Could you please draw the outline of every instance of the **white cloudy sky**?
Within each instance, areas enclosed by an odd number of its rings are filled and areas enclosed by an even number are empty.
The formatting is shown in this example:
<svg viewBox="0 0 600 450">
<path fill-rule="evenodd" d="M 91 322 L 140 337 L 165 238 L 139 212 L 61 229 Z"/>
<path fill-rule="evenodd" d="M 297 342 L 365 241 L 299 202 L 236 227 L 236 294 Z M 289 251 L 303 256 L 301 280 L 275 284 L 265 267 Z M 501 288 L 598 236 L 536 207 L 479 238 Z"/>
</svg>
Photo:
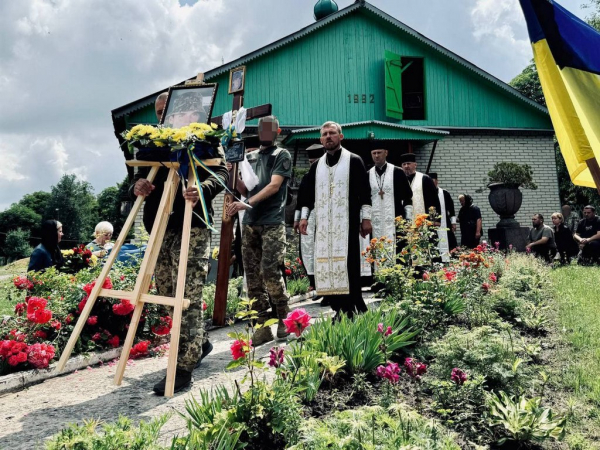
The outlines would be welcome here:
<svg viewBox="0 0 600 450">
<path fill-rule="evenodd" d="M 126 173 L 122 156 L 112 130 L 111 110 L 150 93 L 236 58 L 312 23 L 313 0 L 0 0 L 0 212 L 29 192 L 49 189 L 65 173 L 74 173 L 91 183 L 97 193 L 123 179 Z M 518 0 L 370 0 L 374 5 L 501 79 L 507 82 L 521 71 L 532 57 Z M 562 0 L 561 4 L 583 18 L 590 12 L 580 6 L 587 0 Z M 354 0 L 336 0 L 341 9 Z"/>
</svg>

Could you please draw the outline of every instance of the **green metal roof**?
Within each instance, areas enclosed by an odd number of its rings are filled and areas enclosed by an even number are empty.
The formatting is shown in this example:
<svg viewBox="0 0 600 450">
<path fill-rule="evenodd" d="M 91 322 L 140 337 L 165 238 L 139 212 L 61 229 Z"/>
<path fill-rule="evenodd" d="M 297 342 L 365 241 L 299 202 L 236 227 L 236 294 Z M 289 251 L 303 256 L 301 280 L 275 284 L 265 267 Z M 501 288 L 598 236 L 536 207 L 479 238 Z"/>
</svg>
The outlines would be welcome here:
<svg viewBox="0 0 600 450">
<path fill-rule="evenodd" d="M 405 140 L 416 140 L 429 142 L 441 139 L 450 134 L 449 132 L 430 128 L 410 126 L 388 123 L 380 121 L 364 121 L 344 124 L 341 124 L 344 140 L 394 140 L 398 141 Z M 297 141 L 304 140 L 319 140 L 320 136 L 320 127 L 307 128 L 294 130 L 281 142 L 285 145 L 290 145 Z"/>
<path fill-rule="evenodd" d="M 525 96 L 511 86 L 497 78 L 451 51 L 440 45 L 376 7 L 364 1 L 360 0 L 345 8 L 296 32 L 221 66 L 215 68 L 205 73 L 205 79 L 211 79 L 232 69 L 279 49 L 312 33 L 328 25 L 361 8 L 386 21 L 456 62 L 486 79 L 502 89 L 539 110 L 548 114 L 548 110 L 543 106 Z"/>
</svg>

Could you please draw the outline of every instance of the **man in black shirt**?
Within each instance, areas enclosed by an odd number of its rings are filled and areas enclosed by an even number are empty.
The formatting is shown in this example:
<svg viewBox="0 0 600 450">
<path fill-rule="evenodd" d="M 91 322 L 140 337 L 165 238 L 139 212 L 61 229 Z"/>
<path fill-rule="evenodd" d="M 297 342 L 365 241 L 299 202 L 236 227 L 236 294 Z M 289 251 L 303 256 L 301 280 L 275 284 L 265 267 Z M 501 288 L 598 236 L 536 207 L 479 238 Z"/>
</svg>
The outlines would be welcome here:
<svg viewBox="0 0 600 450">
<path fill-rule="evenodd" d="M 579 261 L 582 264 L 593 262 L 600 263 L 600 217 L 596 216 L 594 206 L 588 204 L 583 211 L 584 219 L 579 222 L 574 235 L 574 239 L 578 242 L 581 251 Z"/>
</svg>

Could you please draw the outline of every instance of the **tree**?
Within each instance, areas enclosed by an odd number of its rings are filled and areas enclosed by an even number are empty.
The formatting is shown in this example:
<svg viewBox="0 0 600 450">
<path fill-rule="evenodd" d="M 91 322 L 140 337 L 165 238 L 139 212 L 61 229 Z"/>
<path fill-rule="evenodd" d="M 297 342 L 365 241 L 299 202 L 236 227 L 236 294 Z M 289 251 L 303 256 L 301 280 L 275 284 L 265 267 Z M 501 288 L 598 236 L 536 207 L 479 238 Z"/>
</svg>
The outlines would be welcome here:
<svg viewBox="0 0 600 450">
<path fill-rule="evenodd" d="M 546 103 L 535 63 L 532 61 L 522 72 L 509 82 L 510 85 L 527 97 L 546 107 Z"/>
<path fill-rule="evenodd" d="M 128 194 L 129 182 L 127 176 L 123 182 L 119 183 L 115 186 L 112 186 L 105 189 L 97 196 L 98 210 L 98 215 L 99 221 L 108 221 L 114 226 L 114 232 L 113 236 L 117 236 L 120 232 L 125 222 L 126 218 L 121 213 L 121 202 L 130 200 Z"/>
<path fill-rule="evenodd" d="M 18 203 L 18 204 L 29 208 L 37 213 L 40 217 L 44 215 L 48 201 L 52 195 L 48 192 L 41 191 L 37 191 L 30 194 L 26 194 Z"/>
<path fill-rule="evenodd" d="M 32 252 L 32 248 L 29 244 L 29 232 L 25 230 L 17 229 L 16 230 L 12 230 L 7 233 L 4 248 L 5 255 L 11 258 L 17 259 L 30 256 Z"/>
<path fill-rule="evenodd" d="M 44 219 L 55 219 L 60 221 L 63 225 L 63 231 L 64 235 L 63 240 L 72 243 L 86 243 L 92 240 L 93 233 L 96 222 L 97 203 L 94 195 L 92 186 L 87 182 L 82 180 L 78 180 L 75 175 L 69 174 L 62 177 L 56 186 L 52 186 L 51 195 L 46 207 Z"/>
<path fill-rule="evenodd" d="M 14 204 L 6 210 L 0 213 L 0 231 L 5 232 L 19 228 L 29 231 L 33 229 L 39 229 L 43 217 L 30 208 L 19 204 Z"/>
</svg>

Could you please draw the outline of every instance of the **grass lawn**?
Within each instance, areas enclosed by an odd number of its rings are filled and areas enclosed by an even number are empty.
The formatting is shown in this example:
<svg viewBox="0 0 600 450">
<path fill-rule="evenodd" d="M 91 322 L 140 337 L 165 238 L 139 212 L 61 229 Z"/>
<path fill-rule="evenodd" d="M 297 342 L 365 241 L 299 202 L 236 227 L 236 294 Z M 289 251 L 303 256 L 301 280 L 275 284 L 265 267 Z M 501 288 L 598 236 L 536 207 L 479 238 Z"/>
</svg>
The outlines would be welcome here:
<svg viewBox="0 0 600 450">
<path fill-rule="evenodd" d="M 600 429 L 598 422 L 600 414 L 600 267 L 590 267 L 568 266 L 551 271 L 550 276 L 556 292 L 558 323 L 564 341 L 568 344 L 564 351 L 559 352 L 558 379 L 554 380 L 565 387 L 573 396 L 567 400 L 575 426 L 579 425 L 583 434 L 590 440 L 600 441 Z"/>
</svg>

